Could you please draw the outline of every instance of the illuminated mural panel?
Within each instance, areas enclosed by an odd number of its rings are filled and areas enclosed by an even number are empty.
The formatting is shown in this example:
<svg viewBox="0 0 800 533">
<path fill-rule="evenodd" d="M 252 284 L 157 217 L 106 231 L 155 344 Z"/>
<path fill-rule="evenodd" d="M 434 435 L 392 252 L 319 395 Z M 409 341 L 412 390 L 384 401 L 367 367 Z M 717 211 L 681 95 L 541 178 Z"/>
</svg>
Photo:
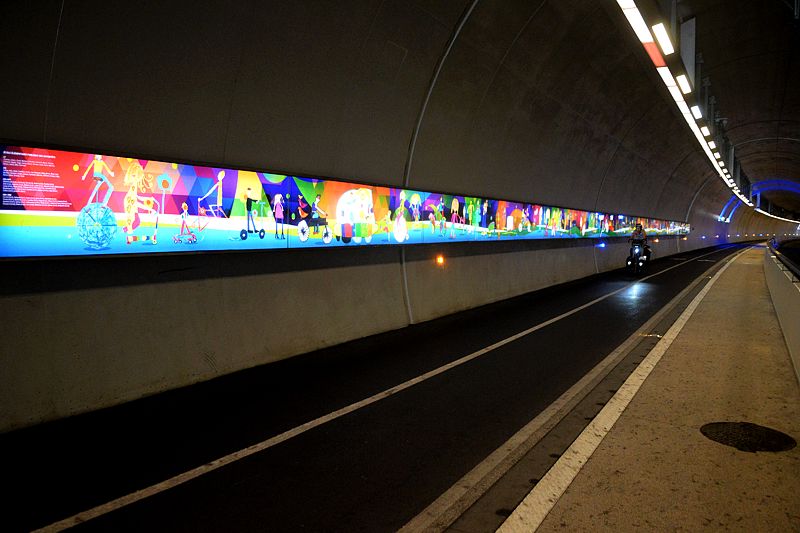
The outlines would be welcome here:
<svg viewBox="0 0 800 533">
<path fill-rule="evenodd" d="M 526 239 L 585 238 L 629 235 L 635 223 L 642 223 L 650 235 L 685 235 L 690 230 L 687 223 L 585 211 L 510 201 L 394 188 L 296 176 L 38 148 L 2 145 L 2 203 L 0 207 L 0 257 L 64 256 L 135 253 L 272 249 Z"/>
</svg>

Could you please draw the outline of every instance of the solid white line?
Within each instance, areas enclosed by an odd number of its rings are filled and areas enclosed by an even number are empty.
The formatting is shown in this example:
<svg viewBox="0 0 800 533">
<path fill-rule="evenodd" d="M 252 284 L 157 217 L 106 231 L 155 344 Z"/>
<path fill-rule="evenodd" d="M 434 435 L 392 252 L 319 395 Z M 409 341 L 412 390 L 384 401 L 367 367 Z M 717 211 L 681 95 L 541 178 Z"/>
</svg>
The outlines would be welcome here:
<svg viewBox="0 0 800 533">
<path fill-rule="evenodd" d="M 643 337 L 663 337 L 663 335 L 650 333 L 657 324 L 706 276 L 714 266 L 707 271 L 679 293 L 576 383 L 520 430 L 454 484 L 421 512 L 402 527 L 398 533 L 415 533 L 421 531 L 432 533 L 444 531 L 493 485 L 526 453 L 548 432 L 559 423 L 568 412 L 616 366 Z"/>
<path fill-rule="evenodd" d="M 386 398 L 461 365 L 583 310 L 646 280 L 706 256 L 723 251 L 716 250 L 647 276 L 564 313 L 433 370 L 355 403 L 306 423 L 266 440 L 225 456 L 153 485 L 79 513 L 39 529 L 35 532 L 52 532 L 61 531 L 170 489 L 254 454 L 258 453 L 326 423 Z"/>
<path fill-rule="evenodd" d="M 730 265 L 742 254 L 750 249 L 747 248 L 738 253 L 721 268 L 695 297 L 668 331 L 598 414 L 501 526 L 496 533 L 527 533 L 535 531 L 541 524 L 619 418 L 647 378 L 676 338 L 713 285 Z"/>
<path fill-rule="evenodd" d="M 651 332 L 670 310 L 691 291 L 700 280 L 700 277 L 678 294 L 577 382 L 527 424 L 453 485 L 420 513 L 400 529 L 398 533 L 435 532 L 444 531 L 493 485 L 526 453 L 548 432 L 554 427 L 610 372 L 644 336 L 652 336 Z"/>
</svg>

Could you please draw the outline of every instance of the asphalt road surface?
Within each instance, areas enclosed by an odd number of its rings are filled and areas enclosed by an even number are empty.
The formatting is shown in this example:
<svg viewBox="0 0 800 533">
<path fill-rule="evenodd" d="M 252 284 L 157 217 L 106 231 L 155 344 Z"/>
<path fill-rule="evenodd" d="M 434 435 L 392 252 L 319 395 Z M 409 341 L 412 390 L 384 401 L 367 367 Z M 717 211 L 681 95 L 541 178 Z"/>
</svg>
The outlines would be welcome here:
<svg viewBox="0 0 800 533">
<path fill-rule="evenodd" d="M 377 335 L 105 410 L 50 423 L 0 436 L 5 503 L 0 530 L 29 530 L 48 525 L 184 473 L 368 398 L 620 289 L 618 293 L 475 358 L 230 464 L 86 521 L 75 530 L 112 531 L 394 531 L 404 525 L 569 388 L 709 267 L 742 248 L 732 245 L 690 252 L 654 261 L 645 275 L 664 272 L 631 286 L 637 278 L 622 271 L 611 272 L 388 333 Z"/>
</svg>

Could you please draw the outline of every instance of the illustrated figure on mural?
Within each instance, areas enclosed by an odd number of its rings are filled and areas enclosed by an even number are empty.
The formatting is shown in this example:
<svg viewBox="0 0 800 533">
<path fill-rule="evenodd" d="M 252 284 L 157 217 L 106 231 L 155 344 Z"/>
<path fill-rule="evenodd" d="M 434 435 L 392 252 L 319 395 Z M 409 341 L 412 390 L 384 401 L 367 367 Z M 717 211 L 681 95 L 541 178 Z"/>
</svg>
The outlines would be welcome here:
<svg viewBox="0 0 800 533">
<path fill-rule="evenodd" d="M 284 219 L 285 207 L 283 197 L 280 193 L 276 193 L 273 199 L 273 214 L 275 221 L 275 239 L 285 239 L 284 228 Z M 278 233 L 278 229 L 279 225 L 281 232 L 279 237 Z"/>
<path fill-rule="evenodd" d="M 245 195 L 245 199 L 247 218 L 247 229 L 248 233 L 254 233 L 256 230 L 253 212 L 253 205 L 256 200 L 252 197 L 252 189 L 248 187 Z M 252 224 L 252 230 L 250 229 Z"/>
<path fill-rule="evenodd" d="M 499 202 L 501 205 L 499 210 L 495 218 L 495 227 L 497 231 L 497 237 L 499 238 L 501 231 L 505 231 L 508 221 L 506 213 L 506 209 L 505 202 Z M 512 221 L 512 227 L 513 225 L 513 219 Z"/>
<path fill-rule="evenodd" d="M 481 203 L 480 199 L 475 199 L 471 204 L 472 209 L 471 222 L 472 229 L 473 239 L 476 239 L 479 233 L 481 226 L 481 222 L 482 218 L 481 213 Z"/>
<path fill-rule="evenodd" d="M 525 204 L 522 214 L 522 219 L 520 222 L 519 231 L 522 232 L 524 231 L 531 232 L 532 228 L 531 223 L 531 207 L 529 204 Z"/>
<path fill-rule="evenodd" d="M 297 226 L 298 232 L 298 236 L 301 242 L 306 242 L 309 238 L 312 231 L 315 235 L 319 233 L 319 228 L 322 227 L 322 243 L 327 244 L 332 241 L 333 236 L 327 222 L 327 212 L 320 207 L 321 195 L 317 194 L 313 203 L 310 206 L 301 193 L 298 196 L 298 212 L 300 219 Z"/>
<path fill-rule="evenodd" d="M 223 206 L 223 181 L 225 177 L 225 170 L 220 170 L 217 174 L 217 182 L 207 191 L 205 195 L 201 197 L 197 200 L 198 208 L 198 214 L 203 215 L 210 215 L 213 217 L 227 218 Z M 207 201 L 207 198 L 216 191 L 216 204 L 207 204 L 208 208 L 202 205 L 202 202 Z"/>
<path fill-rule="evenodd" d="M 481 216 L 482 222 L 482 226 L 485 230 L 482 235 L 488 235 L 490 231 L 489 224 L 488 208 L 489 208 L 488 200 L 484 200 L 482 208 Z"/>
<path fill-rule="evenodd" d="M 400 191 L 399 198 L 399 204 L 394 213 L 393 233 L 395 239 L 398 243 L 402 243 L 409 239 L 410 237 L 407 224 L 406 215 L 407 210 L 405 205 L 406 199 L 406 195 L 405 191 Z"/>
<path fill-rule="evenodd" d="M 414 222 L 419 222 L 420 218 L 420 214 L 421 200 L 419 193 L 414 193 L 411 198 L 409 202 L 409 206 L 411 210 L 411 214 Z"/>
<path fill-rule="evenodd" d="M 180 233 L 173 236 L 173 242 L 178 243 L 185 242 L 191 244 L 197 243 L 197 235 L 192 231 L 189 222 L 188 204 L 184 201 L 181 205 L 181 226 Z"/>
<path fill-rule="evenodd" d="M 387 211 L 382 219 L 380 219 L 378 226 L 379 226 L 378 231 L 384 233 L 386 237 L 385 241 L 390 243 L 394 223 L 393 222 L 391 216 L 391 211 Z"/>
<path fill-rule="evenodd" d="M 451 213 L 450 230 L 449 239 L 456 239 L 456 233 L 455 233 L 457 225 L 462 221 L 459 212 L 460 205 L 458 199 L 454 197 L 451 203 Z"/>
<path fill-rule="evenodd" d="M 150 190 L 153 184 L 153 177 L 146 173 L 138 161 L 132 160 L 126 172 L 123 183 L 129 188 L 123 201 L 126 220 L 123 230 L 126 234 L 126 245 L 139 241 L 150 241 L 153 245 L 157 244 L 159 202 L 153 197 L 142 194 Z M 152 234 L 135 234 L 136 230 L 143 224 L 140 214 L 147 214 L 155 217 Z"/>
<path fill-rule="evenodd" d="M 445 230 L 444 225 L 446 220 L 445 211 L 444 213 L 445 208 L 444 197 L 440 196 L 438 203 L 434 205 L 430 203 L 432 211 L 429 217 L 432 227 L 432 234 L 436 234 L 437 228 L 438 228 L 440 236 L 443 236 Z"/>
<path fill-rule="evenodd" d="M 314 201 L 312 205 L 312 223 L 314 235 L 315 234 L 319 233 L 320 218 L 328 216 L 326 212 L 320 207 L 321 195 L 317 194 Z"/>
<path fill-rule="evenodd" d="M 101 155 L 95 155 L 93 160 L 87 167 L 81 178 L 83 182 L 91 169 L 93 178 L 96 182 L 95 186 L 87 202 L 87 205 L 93 202 L 101 186 L 105 184 L 107 188 L 102 204 L 107 205 L 114 188 L 108 177 L 103 172 L 105 169 L 112 177 L 116 176 L 103 160 Z"/>
<path fill-rule="evenodd" d="M 248 187 L 244 196 L 244 202 L 246 210 L 246 228 L 241 230 L 239 235 L 241 240 L 246 240 L 249 234 L 257 234 L 260 239 L 264 239 L 266 233 L 263 227 L 263 220 L 261 229 L 257 229 L 254 217 L 254 206 L 259 202 L 259 198 L 254 196 L 252 188 Z"/>
</svg>

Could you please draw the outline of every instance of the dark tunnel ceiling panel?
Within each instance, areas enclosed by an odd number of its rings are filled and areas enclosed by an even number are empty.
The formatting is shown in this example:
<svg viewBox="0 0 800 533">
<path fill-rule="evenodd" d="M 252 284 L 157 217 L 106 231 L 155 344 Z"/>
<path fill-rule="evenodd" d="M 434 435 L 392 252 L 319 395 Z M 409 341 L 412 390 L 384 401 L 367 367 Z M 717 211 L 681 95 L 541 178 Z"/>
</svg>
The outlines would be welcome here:
<svg viewBox="0 0 800 533">
<path fill-rule="evenodd" d="M 695 192 L 712 171 L 681 117 L 667 103 L 654 71 L 648 80 L 648 68 L 619 10 L 597 3 L 566 0 L 557 2 L 480 2 L 460 33 L 436 81 L 422 121 L 414 153 L 410 183 L 421 187 L 436 186 L 452 189 L 500 176 L 507 195 L 532 196 L 555 203 L 569 195 L 577 208 L 615 210 L 620 208 L 683 220 Z M 703 192 L 709 194 L 723 185 L 718 180 Z M 586 42 L 593 43 L 587 54 Z"/>
<path fill-rule="evenodd" d="M 703 56 L 702 76 L 710 76 L 711 92 L 717 99 L 720 116 L 727 119 L 726 131 L 745 172 L 751 181 L 780 178 L 800 182 L 800 56 L 800 25 L 794 22 L 790 2 L 779 0 L 687 0 L 679 2 L 679 17 L 697 17 L 697 50 Z M 769 197 L 776 205 L 800 213 L 800 196 L 786 193 L 769 193 Z"/>
</svg>

